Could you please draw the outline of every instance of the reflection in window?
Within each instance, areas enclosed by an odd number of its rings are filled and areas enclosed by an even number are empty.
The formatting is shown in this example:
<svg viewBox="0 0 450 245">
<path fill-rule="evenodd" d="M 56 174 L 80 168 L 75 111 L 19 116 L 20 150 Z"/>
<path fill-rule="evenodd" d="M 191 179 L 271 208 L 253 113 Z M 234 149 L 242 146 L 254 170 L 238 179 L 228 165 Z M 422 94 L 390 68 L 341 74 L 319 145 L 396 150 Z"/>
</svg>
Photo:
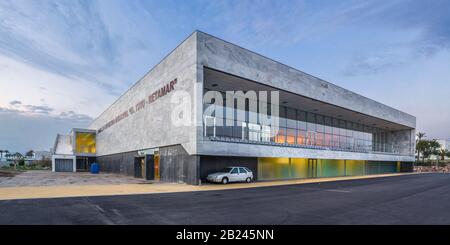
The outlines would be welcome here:
<svg viewBox="0 0 450 245">
<path fill-rule="evenodd" d="M 261 125 L 263 124 L 259 121 L 260 116 L 258 112 L 248 111 L 248 107 L 246 104 L 246 111 L 232 109 L 234 116 L 234 120 L 221 118 L 221 116 L 226 115 L 228 108 L 216 106 L 220 113 L 215 114 L 211 114 L 215 119 L 210 118 L 204 121 L 205 136 L 220 137 L 247 140 L 254 142 L 269 142 L 293 145 L 313 145 L 323 147 L 329 147 L 338 149 L 361 151 L 379 151 L 381 152 L 392 151 L 400 149 L 393 146 L 386 130 L 379 128 L 370 127 L 363 124 L 303 111 L 283 106 L 279 107 L 278 127 Z M 205 102 L 204 106 L 205 110 L 211 106 Z M 259 119 L 249 121 L 250 117 Z M 238 118 L 238 114 L 246 116 Z M 262 115 L 262 118 L 267 118 L 267 115 Z M 268 109 L 272 108 L 269 103 Z M 274 119 L 275 116 L 268 115 Z M 275 131 L 276 127 L 280 130 Z"/>
<path fill-rule="evenodd" d="M 84 153 L 95 154 L 96 152 L 96 147 L 95 134 L 91 133 L 87 133 L 77 132 L 75 134 L 76 140 L 76 144 L 75 149 L 76 153 Z"/>
</svg>

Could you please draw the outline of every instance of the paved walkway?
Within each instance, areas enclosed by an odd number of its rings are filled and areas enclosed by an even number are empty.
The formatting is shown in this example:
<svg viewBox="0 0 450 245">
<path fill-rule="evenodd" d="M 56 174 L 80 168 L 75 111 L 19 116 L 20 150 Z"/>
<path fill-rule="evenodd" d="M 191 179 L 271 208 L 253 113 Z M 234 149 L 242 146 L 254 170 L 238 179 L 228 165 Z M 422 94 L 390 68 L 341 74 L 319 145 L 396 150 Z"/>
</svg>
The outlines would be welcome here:
<svg viewBox="0 0 450 245">
<path fill-rule="evenodd" d="M 167 193 L 180 192 L 203 191 L 217 190 L 234 189 L 262 187 L 272 186 L 289 185 L 303 184 L 346 180 L 365 179 L 405 175 L 414 174 L 416 173 L 402 173 L 398 174 L 371 175 L 365 176 L 339 177 L 331 178 L 304 179 L 277 181 L 246 183 L 235 183 L 226 185 L 218 184 L 207 184 L 199 186 L 171 183 L 163 183 L 123 184 L 71 185 L 43 186 L 0 187 L 0 200 L 26 199 L 43 198 L 73 197 L 92 196 L 126 195 L 135 194 Z"/>
<path fill-rule="evenodd" d="M 78 185 L 104 185 L 127 184 L 134 184 L 147 183 L 148 181 L 123 175 L 103 173 L 96 175 L 85 172 L 68 173 L 62 172 L 55 172 L 40 170 L 31 170 L 24 172 L 17 172 L 13 175 L 9 177 L 0 177 L 0 187 L 13 187 L 36 186 L 55 186 Z"/>
</svg>

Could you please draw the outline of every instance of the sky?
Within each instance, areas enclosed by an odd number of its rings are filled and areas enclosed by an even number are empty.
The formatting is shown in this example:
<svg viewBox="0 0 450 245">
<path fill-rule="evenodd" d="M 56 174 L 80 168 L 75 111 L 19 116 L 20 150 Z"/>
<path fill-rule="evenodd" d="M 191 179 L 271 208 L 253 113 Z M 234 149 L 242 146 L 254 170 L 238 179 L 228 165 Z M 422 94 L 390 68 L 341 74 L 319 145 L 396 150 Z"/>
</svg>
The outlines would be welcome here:
<svg viewBox="0 0 450 245">
<path fill-rule="evenodd" d="M 245 0 L 187 1 L 89 0 L 85 1 L 69 0 L 1 0 L 0 5 L 0 149 L 22 152 L 29 150 L 47 150 L 52 147 L 57 133 L 68 133 L 72 127 L 85 127 L 166 55 L 195 30 L 200 30 L 241 46 L 417 117 L 417 131 L 425 132 L 429 138 L 450 138 L 450 0 L 414 1 L 410 0 L 320 1 L 255 1 Z"/>
</svg>

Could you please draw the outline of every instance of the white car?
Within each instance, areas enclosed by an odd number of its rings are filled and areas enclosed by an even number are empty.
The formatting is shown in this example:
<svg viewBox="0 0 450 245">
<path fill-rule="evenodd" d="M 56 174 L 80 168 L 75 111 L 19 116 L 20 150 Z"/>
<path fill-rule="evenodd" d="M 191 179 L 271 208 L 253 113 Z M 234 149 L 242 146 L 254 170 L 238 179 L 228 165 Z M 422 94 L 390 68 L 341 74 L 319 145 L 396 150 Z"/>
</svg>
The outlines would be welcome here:
<svg viewBox="0 0 450 245">
<path fill-rule="evenodd" d="M 245 182 L 250 183 L 253 179 L 253 174 L 251 170 L 245 167 L 227 167 L 218 172 L 210 174 L 206 177 L 209 182 L 221 183 L 226 184 L 230 182 Z"/>
</svg>

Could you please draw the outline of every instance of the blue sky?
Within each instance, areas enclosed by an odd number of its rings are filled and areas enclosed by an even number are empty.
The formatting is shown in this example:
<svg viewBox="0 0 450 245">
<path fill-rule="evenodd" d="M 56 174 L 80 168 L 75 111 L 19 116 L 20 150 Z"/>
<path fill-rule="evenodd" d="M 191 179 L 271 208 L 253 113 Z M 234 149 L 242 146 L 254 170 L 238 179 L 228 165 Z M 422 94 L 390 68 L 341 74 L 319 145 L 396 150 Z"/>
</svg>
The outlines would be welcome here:
<svg viewBox="0 0 450 245">
<path fill-rule="evenodd" d="M 1 0 L 0 5 L 0 149 L 23 152 L 29 149 L 39 150 L 51 148 L 56 133 L 66 133 L 73 127 L 84 127 L 192 32 L 198 29 L 239 45 L 378 101 L 416 116 L 419 130 L 427 133 L 429 138 L 450 138 L 450 0 L 419 1 L 404 0 L 394 1 L 245 1 L 140 1 L 126 0 L 82 1 L 70 0 L 48 1 Z"/>
</svg>

